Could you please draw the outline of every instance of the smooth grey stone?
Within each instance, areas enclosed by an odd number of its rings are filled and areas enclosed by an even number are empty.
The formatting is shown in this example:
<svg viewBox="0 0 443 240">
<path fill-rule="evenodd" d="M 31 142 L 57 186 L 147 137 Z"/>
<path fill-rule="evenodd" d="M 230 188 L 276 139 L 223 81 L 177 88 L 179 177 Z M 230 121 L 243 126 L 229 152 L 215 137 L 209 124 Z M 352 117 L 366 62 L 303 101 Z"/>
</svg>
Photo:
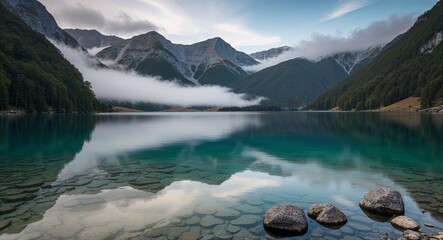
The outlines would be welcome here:
<svg viewBox="0 0 443 240">
<path fill-rule="evenodd" d="M 406 216 L 399 216 L 394 218 L 390 221 L 393 226 L 404 230 L 413 230 L 415 231 L 420 229 L 420 226 L 412 219 Z"/>
<path fill-rule="evenodd" d="M 266 211 L 264 218 L 264 225 L 266 229 L 277 235 L 302 235 L 307 232 L 308 227 L 308 223 L 305 215 L 302 209 L 292 205 L 280 205 L 270 209 Z"/>
<path fill-rule="evenodd" d="M 359 203 L 360 207 L 368 212 L 386 216 L 401 215 L 404 213 L 404 203 L 401 194 L 397 191 L 387 188 L 380 188 L 372 191 L 368 193 L 363 197 Z"/>
</svg>

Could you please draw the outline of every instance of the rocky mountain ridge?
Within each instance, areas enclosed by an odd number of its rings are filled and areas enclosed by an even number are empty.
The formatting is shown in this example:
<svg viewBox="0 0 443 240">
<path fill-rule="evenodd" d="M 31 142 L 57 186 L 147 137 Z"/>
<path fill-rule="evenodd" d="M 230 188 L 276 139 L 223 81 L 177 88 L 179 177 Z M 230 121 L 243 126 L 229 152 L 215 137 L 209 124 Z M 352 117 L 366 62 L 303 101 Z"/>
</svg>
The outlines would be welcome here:
<svg viewBox="0 0 443 240">
<path fill-rule="evenodd" d="M 151 71 L 145 72 L 140 67 L 143 63 L 160 64 L 169 69 L 173 69 L 185 79 L 196 84 L 205 84 L 205 75 L 210 73 L 210 70 L 222 71 L 228 77 L 232 79 L 225 79 L 231 81 L 247 74 L 239 67 L 257 64 L 259 63 L 244 53 L 236 50 L 230 45 L 220 38 L 213 38 L 190 45 L 175 44 L 170 41 L 157 32 L 153 31 L 132 38 L 113 45 L 103 50 L 96 55 L 103 60 L 110 60 L 126 69 L 134 69 L 143 74 L 164 76 L 160 70 Z"/>
<path fill-rule="evenodd" d="M 98 48 L 106 47 L 119 42 L 125 40 L 121 38 L 116 36 L 110 36 L 104 35 L 99 32 L 96 30 L 73 29 L 72 29 L 63 29 L 74 38 L 75 38 L 80 45 L 85 49 Z"/>
<path fill-rule="evenodd" d="M 288 46 L 283 46 L 281 47 L 268 49 L 263 51 L 257 52 L 250 54 L 251 57 L 257 60 L 261 61 L 277 57 L 285 52 L 293 50 L 293 48 Z"/>
<path fill-rule="evenodd" d="M 61 42 L 71 47 L 76 48 L 80 46 L 77 41 L 66 32 L 60 28 L 52 15 L 47 11 L 45 6 L 36 0 L 1 0 L 0 2 L 9 10 L 15 13 L 28 25 L 34 30 L 44 35 L 48 38 Z"/>
</svg>

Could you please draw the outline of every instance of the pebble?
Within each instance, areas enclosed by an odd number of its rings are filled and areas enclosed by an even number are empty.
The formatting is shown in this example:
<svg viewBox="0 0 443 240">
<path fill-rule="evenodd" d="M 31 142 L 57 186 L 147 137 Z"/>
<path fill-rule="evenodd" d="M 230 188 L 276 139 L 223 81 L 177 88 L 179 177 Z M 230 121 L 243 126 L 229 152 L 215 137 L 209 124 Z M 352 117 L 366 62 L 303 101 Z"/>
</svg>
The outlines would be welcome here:
<svg viewBox="0 0 443 240">
<path fill-rule="evenodd" d="M 230 222 L 231 224 L 239 226 L 246 226 L 255 224 L 263 220 L 262 219 L 260 216 L 256 215 L 242 215 L 242 216 Z"/>
<path fill-rule="evenodd" d="M 23 183 L 17 184 L 16 183 L 15 187 L 20 188 L 34 188 L 42 186 L 44 183 L 45 182 L 37 181 L 28 181 Z"/>
<path fill-rule="evenodd" d="M 29 201 L 35 198 L 36 196 L 37 195 L 29 194 L 22 194 L 18 195 L 6 196 L 2 197 L 2 200 L 7 203 L 12 203 L 16 202 Z"/>
<path fill-rule="evenodd" d="M 192 240 L 199 239 L 203 236 L 201 236 L 201 232 L 199 228 L 193 228 L 183 233 L 179 236 L 178 240 Z"/>
<path fill-rule="evenodd" d="M 188 226 L 184 227 L 167 227 L 166 229 L 167 235 L 169 239 L 176 239 L 185 232 L 190 230 L 190 227 Z"/>
<path fill-rule="evenodd" d="M 200 222 L 200 225 L 204 227 L 210 227 L 216 225 L 223 224 L 223 220 L 215 217 L 213 216 L 206 216 L 202 218 Z"/>
<path fill-rule="evenodd" d="M 220 207 L 217 204 L 213 203 L 209 203 L 205 202 L 205 203 L 200 204 L 195 208 L 194 212 L 198 214 L 214 214 L 217 210 Z"/>
<path fill-rule="evenodd" d="M 408 230 L 406 230 L 403 234 L 403 238 L 407 239 L 408 240 L 420 240 L 422 237 L 420 233 L 414 231 Z"/>
<path fill-rule="evenodd" d="M 233 225 L 228 225 L 227 230 L 228 232 L 232 233 L 236 233 L 240 231 L 241 229 L 240 227 Z"/>
<path fill-rule="evenodd" d="M 215 215 L 216 217 L 220 217 L 224 218 L 229 217 L 237 217 L 241 215 L 242 214 L 238 211 L 233 209 L 227 208 L 226 209 L 218 210 L 217 211 Z"/>
<path fill-rule="evenodd" d="M 133 181 L 128 182 L 132 185 L 137 186 L 141 186 L 153 184 L 159 183 L 161 182 L 157 179 L 153 178 L 140 178 Z"/>
<path fill-rule="evenodd" d="M 17 210 L 17 208 L 13 206 L 1 206 L 0 209 L 0 215 L 2 215 L 6 214 L 11 213 Z"/>
<path fill-rule="evenodd" d="M 245 204 L 243 204 L 236 207 L 234 208 L 244 213 L 256 214 L 260 214 L 263 213 L 263 209 L 259 207 Z"/>
<path fill-rule="evenodd" d="M 194 225 L 198 224 L 201 220 L 199 217 L 195 216 L 192 217 L 186 220 L 186 224 L 189 225 Z"/>
<path fill-rule="evenodd" d="M 10 221 L 0 221 L 0 231 L 1 231 L 9 227 L 10 225 L 11 227 L 12 221 L 8 220 Z"/>
</svg>

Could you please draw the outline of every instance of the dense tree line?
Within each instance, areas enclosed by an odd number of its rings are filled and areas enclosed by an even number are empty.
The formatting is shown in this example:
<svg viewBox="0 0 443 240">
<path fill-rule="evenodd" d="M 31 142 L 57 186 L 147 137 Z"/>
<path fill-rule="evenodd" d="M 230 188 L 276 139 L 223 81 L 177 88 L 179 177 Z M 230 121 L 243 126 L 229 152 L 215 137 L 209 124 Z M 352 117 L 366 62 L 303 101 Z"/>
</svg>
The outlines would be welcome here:
<svg viewBox="0 0 443 240">
<path fill-rule="evenodd" d="M 101 107 L 96 99 L 89 83 L 84 81 L 80 72 L 62 56 L 58 49 L 54 46 L 42 35 L 34 31 L 29 27 L 17 16 L 6 9 L 0 4 L 0 110 L 5 110 L 11 107 L 23 109 L 31 112 L 35 111 L 40 112 L 48 111 L 65 112 L 91 112 L 96 111 Z"/>
<path fill-rule="evenodd" d="M 283 109 L 279 107 L 275 106 L 259 105 L 253 105 L 255 106 L 239 107 L 224 107 L 219 109 L 218 111 L 221 112 L 235 112 L 246 111 L 244 112 L 251 111 L 283 111 Z"/>
<path fill-rule="evenodd" d="M 399 40 L 391 47 L 383 52 L 368 65 L 353 75 L 346 79 L 324 94 L 319 97 L 317 101 L 312 104 L 309 108 L 316 109 L 330 109 L 336 107 L 346 110 L 354 110 L 376 109 L 394 103 L 411 96 L 415 96 L 420 97 L 422 108 L 426 108 L 431 106 L 436 102 L 440 104 L 443 97 L 443 44 L 439 44 L 432 52 L 423 52 L 419 49 L 436 36 L 436 34 L 443 31 L 443 2 L 438 2 L 434 8 L 421 16 L 412 28 Z"/>
</svg>

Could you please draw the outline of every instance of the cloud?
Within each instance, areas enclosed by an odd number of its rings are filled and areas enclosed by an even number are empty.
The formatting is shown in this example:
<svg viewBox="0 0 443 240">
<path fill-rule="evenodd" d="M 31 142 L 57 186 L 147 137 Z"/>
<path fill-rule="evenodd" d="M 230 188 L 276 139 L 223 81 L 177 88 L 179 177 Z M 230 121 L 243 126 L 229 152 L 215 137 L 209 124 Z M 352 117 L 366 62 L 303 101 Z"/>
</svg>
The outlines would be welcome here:
<svg viewBox="0 0 443 240">
<path fill-rule="evenodd" d="M 321 57 L 341 52 L 363 50 L 375 46 L 385 45 L 391 41 L 400 34 L 408 30 L 413 24 L 416 18 L 411 14 L 406 15 L 391 15 L 386 21 L 377 21 L 362 29 L 356 29 L 350 32 L 348 36 L 344 36 L 340 34 L 332 35 L 317 33 L 312 34 L 310 39 L 301 41 L 295 46 L 293 51 L 289 51 L 275 58 L 269 59 L 264 61 L 260 64 L 254 66 L 246 67 L 244 69 L 251 72 L 259 71 L 263 69 L 294 58 L 301 57 L 313 60 L 317 59 Z"/>
<path fill-rule="evenodd" d="M 92 55 L 93 56 L 94 56 L 101 51 L 106 48 L 110 46 L 106 46 L 104 47 L 96 47 L 88 49 L 87 48 L 88 53 Z"/>
<path fill-rule="evenodd" d="M 81 3 L 71 7 L 67 7 L 62 9 L 54 14 L 60 23 L 75 22 L 80 27 L 84 26 L 89 27 L 95 26 L 97 27 L 101 27 L 106 25 L 106 20 L 102 13 L 98 11 L 84 7 Z"/>
<path fill-rule="evenodd" d="M 274 46 L 280 42 L 280 37 L 273 34 L 263 33 L 259 30 L 252 30 L 251 25 L 255 25 L 248 18 L 247 14 L 249 1 L 218 1 L 158 0 L 93 0 L 40 0 L 54 16 L 62 28 L 93 28 L 105 34 L 117 35 L 123 38 L 130 38 L 136 35 L 155 30 L 174 42 L 182 44 L 189 44 L 215 37 L 220 37 L 231 43 L 235 48 L 249 46 L 264 48 Z"/>
<path fill-rule="evenodd" d="M 62 25 L 75 25 L 76 28 L 89 28 L 97 29 L 103 32 L 110 33 L 116 35 L 124 35 L 151 31 L 160 29 L 159 27 L 147 20 L 135 20 L 125 12 L 120 12 L 120 14 L 112 20 L 106 18 L 100 11 L 85 7 L 83 4 L 77 3 L 79 4 L 66 6 L 58 10 L 54 15 Z"/>
<path fill-rule="evenodd" d="M 216 24 L 211 27 L 222 35 L 226 41 L 236 46 L 256 46 L 271 45 L 278 44 L 281 40 L 281 38 L 277 36 L 268 36 L 248 30 L 243 24 L 233 23 L 224 23 L 220 24 Z"/>
<path fill-rule="evenodd" d="M 343 16 L 351 12 L 355 11 L 364 7 L 368 5 L 369 3 L 365 0 L 344 0 L 346 1 L 341 1 L 341 2 L 340 6 L 328 14 L 322 21 L 323 22 L 335 19 Z"/>
<path fill-rule="evenodd" d="M 67 59 L 78 68 L 83 75 L 85 81 L 91 82 L 93 90 L 98 98 L 121 101 L 144 102 L 159 104 L 188 107 L 189 106 L 246 106 L 259 104 L 264 98 L 256 98 L 248 100 L 246 94 L 236 94 L 227 88 L 216 86 L 209 86 L 187 87 L 181 86 L 175 82 L 171 81 L 163 81 L 157 77 L 140 76 L 133 72 L 123 72 L 110 69 L 99 69 L 91 68 L 90 59 L 80 50 L 70 48 L 53 42 L 61 51 L 65 57 Z"/>
<path fill-rule="evenodd" d="M 115 34 L 128 34 L 135 33 L 146 32 L 159 29 L 158 27 L 149 21 L 145 20 L 141 20 L 137 21 L 131 18 L 128 14 L 124 13 L 123 13 L 119 16 L 119 20 L 112 20 L 108 21 L 106 26 L 106 30 Z"/>
</svg>

